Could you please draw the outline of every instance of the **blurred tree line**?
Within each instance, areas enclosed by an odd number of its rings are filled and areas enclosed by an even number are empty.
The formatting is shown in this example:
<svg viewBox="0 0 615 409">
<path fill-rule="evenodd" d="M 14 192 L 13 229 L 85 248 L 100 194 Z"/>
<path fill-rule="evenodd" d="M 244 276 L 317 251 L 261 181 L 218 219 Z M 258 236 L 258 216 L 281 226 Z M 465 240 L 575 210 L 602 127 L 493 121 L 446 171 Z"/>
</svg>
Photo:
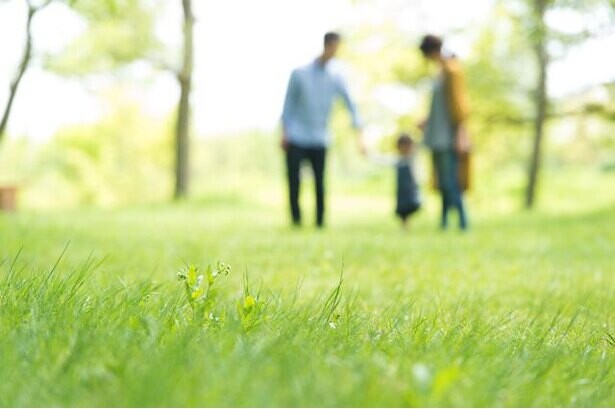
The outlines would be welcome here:
<svg viewBox="0 0 615 409">
<path fill-rule="evenodd" d="M 194 17 L 192 9 L 192 0 L 181 0 L 183 15 L 182 25 L 177 24 L 183 35 L 183 48 L 180 55 L 175 55 L 169 50 L 164 50 L 162 43 L 155 35 L 155 11 L 162 1 L 124 0 L 18 0 L 26 3 L 27 17 L 25 26 L 26 40 L 21 61 L 10 87 L 9 97 L 0 124 L 0 142 L 5 134 L 13 103 L 21 81 L 32 60 L 33 52 L 32 26 L 35 15 L 53 3 L 63 3 L 83 18 L 87 25 L 87 31 L 71 42 L 60 52 L 54 55 L 43 54 L 43 63 L 45 68 L 57 74 L 84 78 L 90 75 L 117 71 L 123 67 L 137 61 L 144 61 L 158 68 L 172 72 L 178 80 L 180 92 L 175 129 L 175 174 L 174 197 L 179 198 L 186 196 L 188 191 L 189 163 L 190 97 L 192 86 L 193 56 L 193 35 Z M 0 0 L 6 2 L 11 0 Z"/>
<path fill-rule="evenodd" d="M 164 0 L 0 0 L 24 2 L 28 11 L 24 26 L 26 34 L 23 55 L 12 82 L 0 125 L 0 143 L 5 133 L 15 95 L 35 52 L 41 53 L 40 62 L 47 71 L 81 80 L 103 73 L 122 72 L 134 62 L 144 62 L 154 69 L 174 73 L 179 88 L 178 109 L 166 118 L 151 118 L 122 92 L 121 80 L 107 95 L 108 115 L 96 124 L 65 127 L 45 146 L 29 149 L 23 140 L 0 146 L 0 180 L 20 177 L 24 184 L 39 186 L 38 195 L 63 196 L 67 202 L 90 203 L 115 203 L 162 199 L 171 194 L 178 199 L 188 194 L 190 177 L 212 180 L 213 170 L 227 167 L 267 178 L 276 170 L 274 150 L 261 147 L 275 142 L 255 143 L 268 137 L 264 135 L 242 137 L 237 150 L 235 141 L 191 141 L 190 112 L 195 23 L 191 0 L 175 0 L 184 13 L 176 28 L 182 33 L 183 47 L 178 50 L 167 48 L 156 33 L 157 11 Z M 495 0 L 489 19 L 483 27 L 473 28 L 472 50 L 464 60 L 473 110 L 470 127 L 482 164 L 479 172 L 488 172 L 507 166 L 526 168 L 525 206 L 531 207 L 535 201 L 546 135 L 556 140 L 562 148 L 548 151 L 563 160 L 592 163 L 612 160 L 615 111 L 615 89 L 613 84 L 596 85 L 607 98 L 592 98 L 595 89 L 559 100 L 550 99 L 547 89 L 549 63 L 565 55 L 567 49 L 597 36 L 612 33 L 615 0 Z M 374 1 L 359 0 L 355 7 L 391 8 L 390 18 L 347 28 L 345 56 L 356 74 L 357 91 L 367 122 L 379 125 L 379 133 L 389 137 L 382 140 L 381 145 L 389 148 L 391 137 L 403 130 L 420 135 L 415 125 L 425 116 L 432 73 L 416 49 L 422 32 L 398 25 L 394 11 L 402 3 L 391 0 Z M 86 31 L 53 56 L 36 48 L 31 35 L 31 27 L 51 3 L 61 3 L 80 16 L 87 25 Z M 333 125 L 337 135 L 337 153 L 343 159 L 351 146 L 343 116 L 335 115 Z M 562 32 L 549 24 L 549 12 L 569 12 L 583 23 Z M 410 98 L 415 103 L 392 107 L 386 103 L 388 99 Z M 189 164 L 190 157 L 198 159 L 197 163 Z M 414 7 L 404 1 L 403 7 Z M 55 186 L 47 191 L 42 186 Z"/>
</svg>

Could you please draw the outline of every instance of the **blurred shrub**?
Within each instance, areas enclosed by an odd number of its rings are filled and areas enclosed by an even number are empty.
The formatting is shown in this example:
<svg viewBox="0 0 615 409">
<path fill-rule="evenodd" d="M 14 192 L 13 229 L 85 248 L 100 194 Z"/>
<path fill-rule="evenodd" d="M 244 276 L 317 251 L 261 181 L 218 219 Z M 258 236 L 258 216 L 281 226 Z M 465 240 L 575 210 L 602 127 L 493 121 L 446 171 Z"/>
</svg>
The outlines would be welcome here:
<svg viewBox="0 0 615 409">
<path fill-rule="evenodd" d="M 169 122 L 148 117 L 136 104 L 124 101 L 115 101 L 110 114 L 97 123 L 71 126 L 61 129 L 50 142 L 40 150 L 28 187 L 29 202 L 46 207 L 58 204 L 101 205 L 105 206 L 138 202 L 157 201 L 169 196 L 171 189 L 171 158 Z"/>
</svg>

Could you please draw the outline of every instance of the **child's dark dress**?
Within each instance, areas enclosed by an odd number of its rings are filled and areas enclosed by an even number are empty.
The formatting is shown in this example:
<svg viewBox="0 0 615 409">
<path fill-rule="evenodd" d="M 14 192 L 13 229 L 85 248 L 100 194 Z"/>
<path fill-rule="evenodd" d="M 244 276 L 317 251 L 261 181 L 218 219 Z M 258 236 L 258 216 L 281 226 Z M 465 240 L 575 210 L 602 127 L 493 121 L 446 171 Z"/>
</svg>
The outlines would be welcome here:
<svg viewBox="0 0 615 409">
<path fill-rule="evenodd" d="M 421 204 L 418 186 L 413 172 L 412 159 L 400 158 L 396 164 L 397 178 L 397 195 L 396 214 L 403 219 L 420 209 Z"/>
</svg>

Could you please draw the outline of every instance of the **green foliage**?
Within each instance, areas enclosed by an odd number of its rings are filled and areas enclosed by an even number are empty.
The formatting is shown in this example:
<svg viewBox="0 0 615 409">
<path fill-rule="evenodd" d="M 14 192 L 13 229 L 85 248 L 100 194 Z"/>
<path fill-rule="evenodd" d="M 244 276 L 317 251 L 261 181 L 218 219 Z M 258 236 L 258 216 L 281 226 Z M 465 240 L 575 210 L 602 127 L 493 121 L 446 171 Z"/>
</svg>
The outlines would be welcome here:
<svg viewBox="0 0 615 409">
<path fill-rule="evenodd" d="M 160 45 L 154 34 L 155 18 L 155 4 L 141 0 L 109 0 L 105 1 L 91 0 L 78 0 L 73 5 L 73 10 L 81 16 L 87 24 L 85 31 L 68 44 L 60 53 L 46 56 L 45 61 L 45 67 L 50 70 L 63 75 L 69 75 L 82 76 L 95 73 L 108 73 L 135 61 L 146 59 L 154 52 L 159 49 Z"/>
<path fill-rule="evenodd" d="M 171 156 L 170 123 L 155 120 L 143 113 L 139 107 L 128 101 L 122 101 L 121 96 L 113 95 L 109 98 L 110 114 L 95 125 L 76 125 L 61 129 L 55 137 L 38 155 L 37 165 L 32 177 L 32 199 L 40 198 L 48 188 L 61 187 L 67 190 L 64 204 L 85 204 L 114 205 L 132 202 L 144 202 L 161 199 L 168 196 L 171 184 Z"/>
<path fill-rule="evenodd" d="M 3 141 L 0 147 L 0 185 L 18 185 L 24 182 L 28 177 L 34 165 L 36 155 L 32 144 L 25 138 L 11 139 Z"/>
<path fill-rule="evenodd" d="M 410 112 L 400 115 L 378 104 L 373 100 L 373 93 L 375 89 L 385 86 L 396 87 L 403 90 L 424 90 L 426 77 L 434 72 L 424 60 L 417 47 L 419 39 L 405 33 L 394 27 L 392 21 L 386 21 L 380 24 L 356 29 L 350 32 L 351 38 L 343 57 L 351 62 L 362 75 L 358 78 L 359 86 L 359 93 L 364 98 L 361 102 L 361 106 L 365 110 L 367 119 L 380 124 L 390 122 L 399 124 L 394 133 L 403 130 L 415 130 L 423 110 L 421 107 L 418 112 Z M 365 97 L 368 93 L 372 95 Z"/>
<path fill-rule="evenodd" d="M 492 12 L 490 23 L 482 29 L 472 51 L 472 56 L 465 64 L 471 107 L 470 128 L 474 143 L 478 149 L 488 153 L 491 167 L 495 162 L 499 165 L 524 162 L 529 142 L 532 106 L 532 102 L 529 98 L 533 73 L 531 59 L 525 44 L 515 40 L 518 36 L 520 28 L 512 19 L 510 13 L 502 7 L 496 7 Z"/>
<path fill-rule="evenodd" d="M 265 315 L 266 303 L 260 299 L 259 295 L 253 295 L 250 288 L 248 273 L 246 272 L 244 276 L 243 295 L 237 303 L 237 311 L 241 325 L 246 332 L 253 330 L 265 319 Z"/>
</svg>

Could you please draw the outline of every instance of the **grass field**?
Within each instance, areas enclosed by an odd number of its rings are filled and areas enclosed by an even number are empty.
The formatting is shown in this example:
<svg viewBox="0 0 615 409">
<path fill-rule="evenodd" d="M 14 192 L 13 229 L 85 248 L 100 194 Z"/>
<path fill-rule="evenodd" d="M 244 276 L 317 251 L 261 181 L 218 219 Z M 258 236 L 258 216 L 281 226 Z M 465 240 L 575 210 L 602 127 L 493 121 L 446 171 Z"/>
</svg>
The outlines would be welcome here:
<svg viewBox="0 0 615 409">
<path fill-rule="evenodd" d="M 409 234 L 403 234 L 391 218 L 389 198 L 376 194 L 346 192 L 333 180 L 329 229 L 321 232 L 308 227 L 298 232 L 286 227 L 280 195 L 262 201 L 264 195 L 224 196 L 172 206 L 144 206 L 114 210 L 28 211 L 0 216 L 0 406 L 449 406 L 615 406 L 615 213 L 612 175 L 597 186 L 576 189 L 564 180 L 550 184 L 572 190 L 546 191 L 549 205 L 533 213 L 490 211 L 488 200 L 471 198 L 473 229 L 467 234 L 436 230 L 436 204 L 432 196 Z M 190 275 L 177 279 L 191 263 L 206 277 L 186 292 Z M 232 271 L 214 276 L 218 260 L 231 265 Z M 212 288 L 208 290 L 207 265 L 213 266 Z"/>
</svg>

